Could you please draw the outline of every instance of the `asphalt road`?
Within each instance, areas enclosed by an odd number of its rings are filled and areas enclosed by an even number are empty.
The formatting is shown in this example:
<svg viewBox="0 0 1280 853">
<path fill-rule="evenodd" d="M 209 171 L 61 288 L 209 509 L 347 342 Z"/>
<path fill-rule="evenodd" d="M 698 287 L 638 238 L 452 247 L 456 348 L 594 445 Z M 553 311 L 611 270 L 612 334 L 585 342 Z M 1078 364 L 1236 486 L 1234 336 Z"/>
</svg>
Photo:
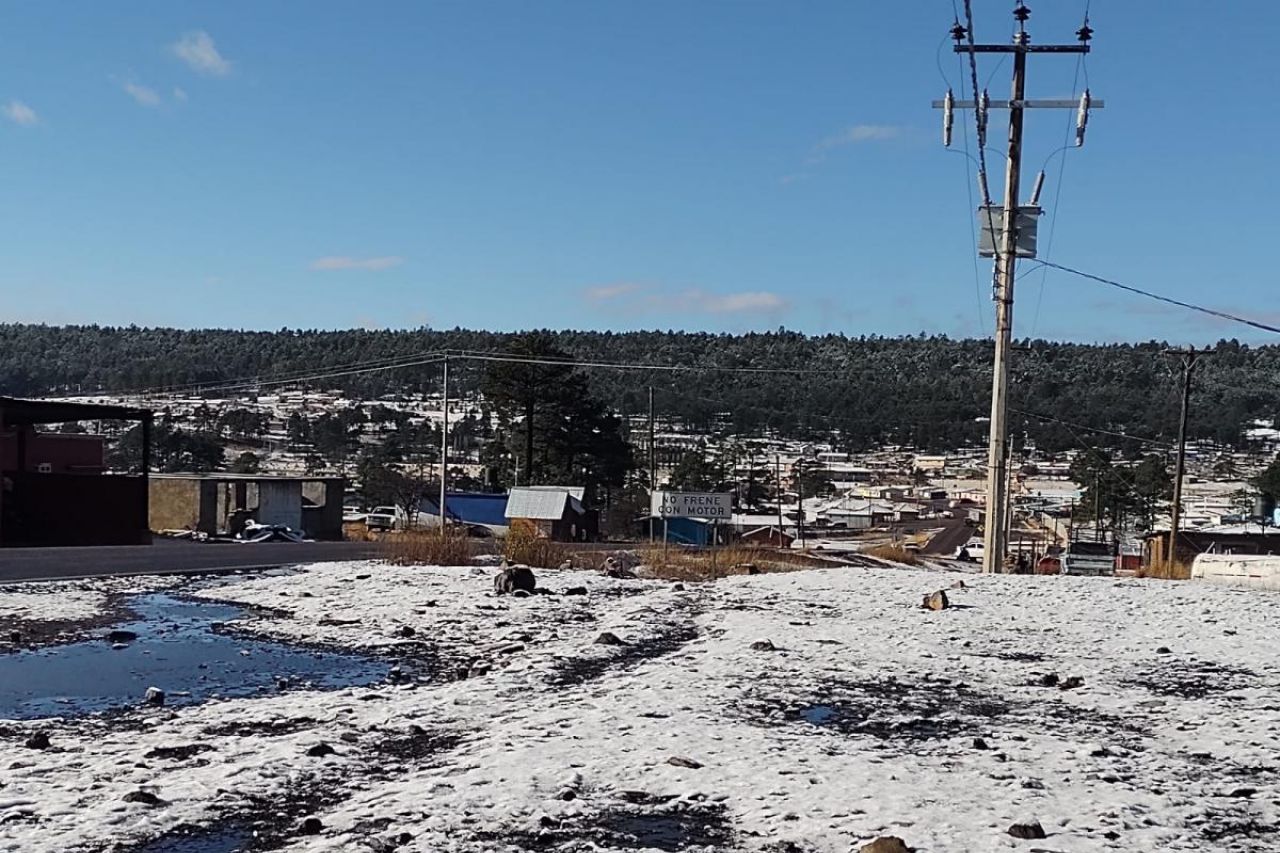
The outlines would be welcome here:
<svg viewBox="0 0 1280 853">
<path fill-rule="evenodd" d="M 960 519 L 947 520 L 945 527 L 932 537 L 923 550 L 924 554 L 939 556 L 953 556 L 958 548 L 976 534 L 975 529 L 968 526 Z"/>
<path fill-rule="evenodd" d="M 377 556 L 374 543 L 346 542 L 227 544 L 196 543 L 158 539 L 150 546 L 76 547 L 66 548 L 0 548 L 0 582 L 57 579 L 114 575 L 180 573 L 283 566 L 292 564 L 364 559 Z"/>
</svg>

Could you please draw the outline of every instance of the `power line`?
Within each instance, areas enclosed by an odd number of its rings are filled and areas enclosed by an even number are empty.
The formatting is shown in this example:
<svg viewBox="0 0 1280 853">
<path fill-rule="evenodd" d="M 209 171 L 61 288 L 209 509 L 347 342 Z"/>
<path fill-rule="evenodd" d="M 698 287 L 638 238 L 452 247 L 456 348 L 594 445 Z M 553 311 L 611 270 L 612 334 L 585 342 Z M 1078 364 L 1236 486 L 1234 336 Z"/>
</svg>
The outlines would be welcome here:
<svg viewBox="0 0 1280 853">
<path fill-rule="evenodd" d="M 971 240 L 970 246 L 978 243 L 976 223 L 970 212 L 974 210 L 973 199 L 973 177 L 969 165 L 975 161 L 970 151 L 968 122 L 962 124 L 962 135 L 964 147 L 963 154 L 965 158 L 965 182 L 967 203 L 965 219 L 969 229 Z M 986 317 L 983 307 L 981 277 L 978 257 L 976 252 L 972 257 L 977 315 L 979 322 L 979 329 L 985 337 L 987 333 Z M 957 54 L 957 62 L 960 68 L 961 98 L 965 98 L 964 69 L 964 59 Z M 941 73 L 941 65 L 939 61 L 939 70 Z M 977 96 L 975 92 L 974 97 L 976 102 Z"/>
<path fill-rule="evenodd" d="M 1049 222 L 1049 231 L 1046 243 L 1045 258 L 1051 257 L 1056 231 L 1057 216 L 1063 188 L 1070 137 L 1075 117 L 1068 113 L 1065 125 L 1063 146 L 1049 158 L 1061 153 L 1058 177 L 1054 189 L 1054 199 Z M 1033 338 L 1037 329 L 1043 300 L 1045 282 L 1047 278 L 1047 268 L 1044 267 L 1038 289 L 1031 331 Z M 1082 67 L 1086 60 L 1086 54 L 1078 54 L 1071 90 L 1072 99 L 1076 99 L 1076 92 Z M 1087 1 L 1084 16 L 1084 25 L 1088 26 L 1088 3 Z M 1041 173 L 1045 170 L 1042 166 Z"/>
<path fill-rule="evenodd" d="M 125 389 L 113 389 L 105 393 L 125 395 L 137 395 L 174 394 L 186 391 L 202 392 L 250 387 L 256 384 L 281 384 L 293 381 L 305 381 L 310 378 L 326 378 L 329 374 L 315 374 L 311 368 L 266 375 L 257 374 L 237 378 Z M 422 359 L 446 354 L 444 350 L 433 350 L 408 355 L 354 362 L 325 368 L 326 371 L 348 371 L 358 368 L 386 369 L 403 363 L 411 366 L 420 364 Z M 60 395 L 51 395 L 51 399 L 86 396 L 82 394 L 65 393 Z"/>
<path fill-rule="evenodd" d="M 1082 277 L 1096 282 L 1162 302 L 1273 333 L 1280 334 L 1280 327 L 1275 326 L 1222 311 L 1164 296 L 1113 280 L 1045 260 L 1033 260 L 1034 263 Z"/>
<path fill-rule="evenodd" d="M 1011 412 L 1042 421 L 1058 424 L 1068 428 L 1078 429 L 1125 439 L 1169 450 L 1173 449 L 1172 445 L 1158 440 L 1134 435 L 1128 433 L 1087 426 L 1069 421 L 1054 416 L 1010 407 Z"/>
<path fill-rule="evenodd" d="M 584 368 L 604 368 L 651 371 L 724 373 L 756 375 L 762 374 L 783 375 L 843 375 L 848 371 L 845 367 L 826 369 L 798 368 L 741 367 L 694 364 L 659 364 L 640 362 L 585 361 L 566 358 L 534 357 L 503 353 L 452 350 L 448 353 L 453 357 L 488 362 L 503 362 Z"/>
<path fill-rule="evenodd" d="M 246 390 L 386 371 L 437 363 L 447 358 L 484 362 L 531 364 L 583 368 L 690 373 L 724 373 L 742 375 L 808 375 L 819 376 L 844 375 L 846 368 L 838 367 L 827 369 L 772 367 L 724 366 L 697 364 L 667 364 L 546 357 L 532 357 L 509 353 L 440 349 L 420 354 L 354 363 L 314 372 L 296 372 L 270 376 L 253 376 L 230 380 L 180 385 L 158 386 L 103 392 L 117 395 L 146 397 L 185 392 L 204 393 Z M 85 396 L 64 394 L 59 397 Z"/>
</svg>

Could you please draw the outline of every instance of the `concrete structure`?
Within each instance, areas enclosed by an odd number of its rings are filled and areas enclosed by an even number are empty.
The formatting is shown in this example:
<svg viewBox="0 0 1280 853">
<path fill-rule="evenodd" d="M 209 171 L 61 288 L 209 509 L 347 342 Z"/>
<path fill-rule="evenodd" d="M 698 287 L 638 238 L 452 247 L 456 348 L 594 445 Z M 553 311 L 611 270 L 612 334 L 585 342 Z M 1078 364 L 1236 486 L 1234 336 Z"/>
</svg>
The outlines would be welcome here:
<svg viewBox="0 0 1280 853">
<path fill-rule="evenodd" d="M 1236 524 L 1189 530 L 1180 530 L 1178 538 L 1177 561 L 1190 564 L 1199 554 L 1210 553 L 1221 555 L 1267 555 L 1280 554 L 1280 529 L 1269 527 L 1265 529 L 1255 524 Z M 1152 532 L 1145 538 L 1143 559 L 1144 565 L 1163 565 L 1168 559 L 1169 530 Z"/>
<path fill-rule="evenodd" d="M 76 546 L 148 544 L 150 539 L 147 523 L 149 449 L 152 412 L 148 410 L 105 405 L 17 399 L 0 396 L 0 546 Z M 38 432 L 38 426 L 92 420 L 139 421 L 142 425 L 141 469 L 135 474 L 104 474 L 103 439 L 92 436 Z"/>
<path fill-rule="evenodd" d="M 318 540 L 342 540 L 342 502 L 345 485 L 345 478 L 287 477 L 223 473 L 207 474 L 158 474 L 151 477 L 149 524 L 153 531 L 185 530 L 225 536 L 238 534 L 249 520 L 266 525 L 283 525 Z"/>
<path fill-rule="evenodd" d="M 1280 590 L 1280 556 L 1256 555 L 1199 554 L 1193 559 L 1191 575 L 1192 579 L 1223 585 L 1270 590 Z"/>
</svg>

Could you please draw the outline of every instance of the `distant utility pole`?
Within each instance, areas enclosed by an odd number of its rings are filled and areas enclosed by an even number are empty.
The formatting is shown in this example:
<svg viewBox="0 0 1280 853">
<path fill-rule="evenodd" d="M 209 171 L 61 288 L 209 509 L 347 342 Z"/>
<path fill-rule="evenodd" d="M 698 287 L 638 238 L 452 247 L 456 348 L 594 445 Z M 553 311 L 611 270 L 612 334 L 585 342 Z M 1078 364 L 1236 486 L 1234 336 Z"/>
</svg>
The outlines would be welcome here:
<svg viewBox="0 0 1280 853">
<path fill-rule="evenodd" d="M 449 361 L 446 356 L 443 361 L 442 426 L 440 473 L 441 482 L 440 486 L 439 503 L 441 536 L 445 536 L 446 528 L 446 499 L 447 477 L 448 436 L 449 374 Z"/>
<path fill-rule="evenodd" d="M 784 517 L 782 499 L 783 501 L 783 491 L 780 454 L 775 454 L 775 466 L 777 490 L 778 520 L 779 544 L 781 545 L 784 532 Z"/>
<path fill-rule="evenodd" d="M 1211 350 L 1182 349 L 1184 350 L 1166 350 L 1166 354 L 1179 356 L 1182 363 L 1182 390 L 1177 452 L 1174 477 L 1169 544 L 1165 567 L 1172 569 L 1176 562 L 1176 543 L 1180 528 L 1182 487 L 1185 458 L 1186 434 L 1193 373 L 1200 358 L 1211 354 Z"/>
<path fill-rule="evenodd" d="M 1030 53 L 1088 54 L 1092 31 L 1087 21 L 1077 33 L 1079 45 L 1032 45 L 1025 26 L 1031 12 L 1020 0 L 1013 13 L 1018 25 L 1012 44 L 974 44 L 969 1 L 965 2 L 969 28 L 956 21 L 951 31 L 957 53 L 968 54 L 976 90 L 976 55 L 984 53 L 1013 53 L 1012 95 L 1010 101 L 992 101 L 985 90 L 980 94 L 975 91 L 973 100 L 957 101 L 951 91 L 933 106 L 944 110 L 944 144 L 950 146 L 954 109 L 974 109 L 977 115 L 979 158 L 985 164 L 986 128 L 990 109 L 1009 109 L 1009 130 L 1003 215 L 994 210 L 987 188 L 985 169 L 978 172 L 984 198 L 979 220 L 991 242 L 989 254 L 995 258 L 996 271 L 993 297 L 996 303 L 995 345 L 984 539 L 984 573 L 1002 572 L 1007 551 L 1009 516 L 1006 507 L 1008 486 L 1006 476 L 1008 435 L 1007 428 L 1009 357 L 1012 335 L 1012 312 L 1017 255 L 1034 258 L 1035 226 L 1040 210 L 1038 202 L 1045 175 L 1041 171 L 1029 206 L 1019 206 L 1024 109 L 1067 108 L 1078 109 L 1076 144 L 1082 146 L 1089 108 L 1103 106 L 1102 101 L 1093 102 L 1087 88 L 1079 101 L 1025 100 L 1027 57 Z"/>
<path fill-rule="evenodd" d="M 652 496 L 656 488 L 656 460 L 654 388 L 651 384 L 648 388 L 648 437 L 649 441 L 648 454 L 649 484 L 650 502 L 651 506 L 649 514 L 649 536 L 651 545 L 655 538 L 655 522 L 652 515 Z"/>
</svg>

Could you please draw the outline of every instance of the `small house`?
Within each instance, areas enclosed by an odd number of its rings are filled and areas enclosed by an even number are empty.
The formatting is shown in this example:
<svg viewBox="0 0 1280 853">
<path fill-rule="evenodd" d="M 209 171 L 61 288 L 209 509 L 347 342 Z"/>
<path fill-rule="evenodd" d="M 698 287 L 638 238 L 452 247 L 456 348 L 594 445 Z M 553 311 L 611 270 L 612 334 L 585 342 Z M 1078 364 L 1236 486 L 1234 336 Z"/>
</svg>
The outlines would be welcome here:
<svg viewBox="0 0 1280 853">
<path fill-rule="evenodd" d="M 532 524 L 540 537 L 563 542 L 590 541 L 597 536 L 598 516 L 587 511 L 582 502 L 585 489 L 578 487 L 546 486 L 514 487 L 508 496 L 504 516 L 510 522 L 521 520 Z"/>
</svg>

